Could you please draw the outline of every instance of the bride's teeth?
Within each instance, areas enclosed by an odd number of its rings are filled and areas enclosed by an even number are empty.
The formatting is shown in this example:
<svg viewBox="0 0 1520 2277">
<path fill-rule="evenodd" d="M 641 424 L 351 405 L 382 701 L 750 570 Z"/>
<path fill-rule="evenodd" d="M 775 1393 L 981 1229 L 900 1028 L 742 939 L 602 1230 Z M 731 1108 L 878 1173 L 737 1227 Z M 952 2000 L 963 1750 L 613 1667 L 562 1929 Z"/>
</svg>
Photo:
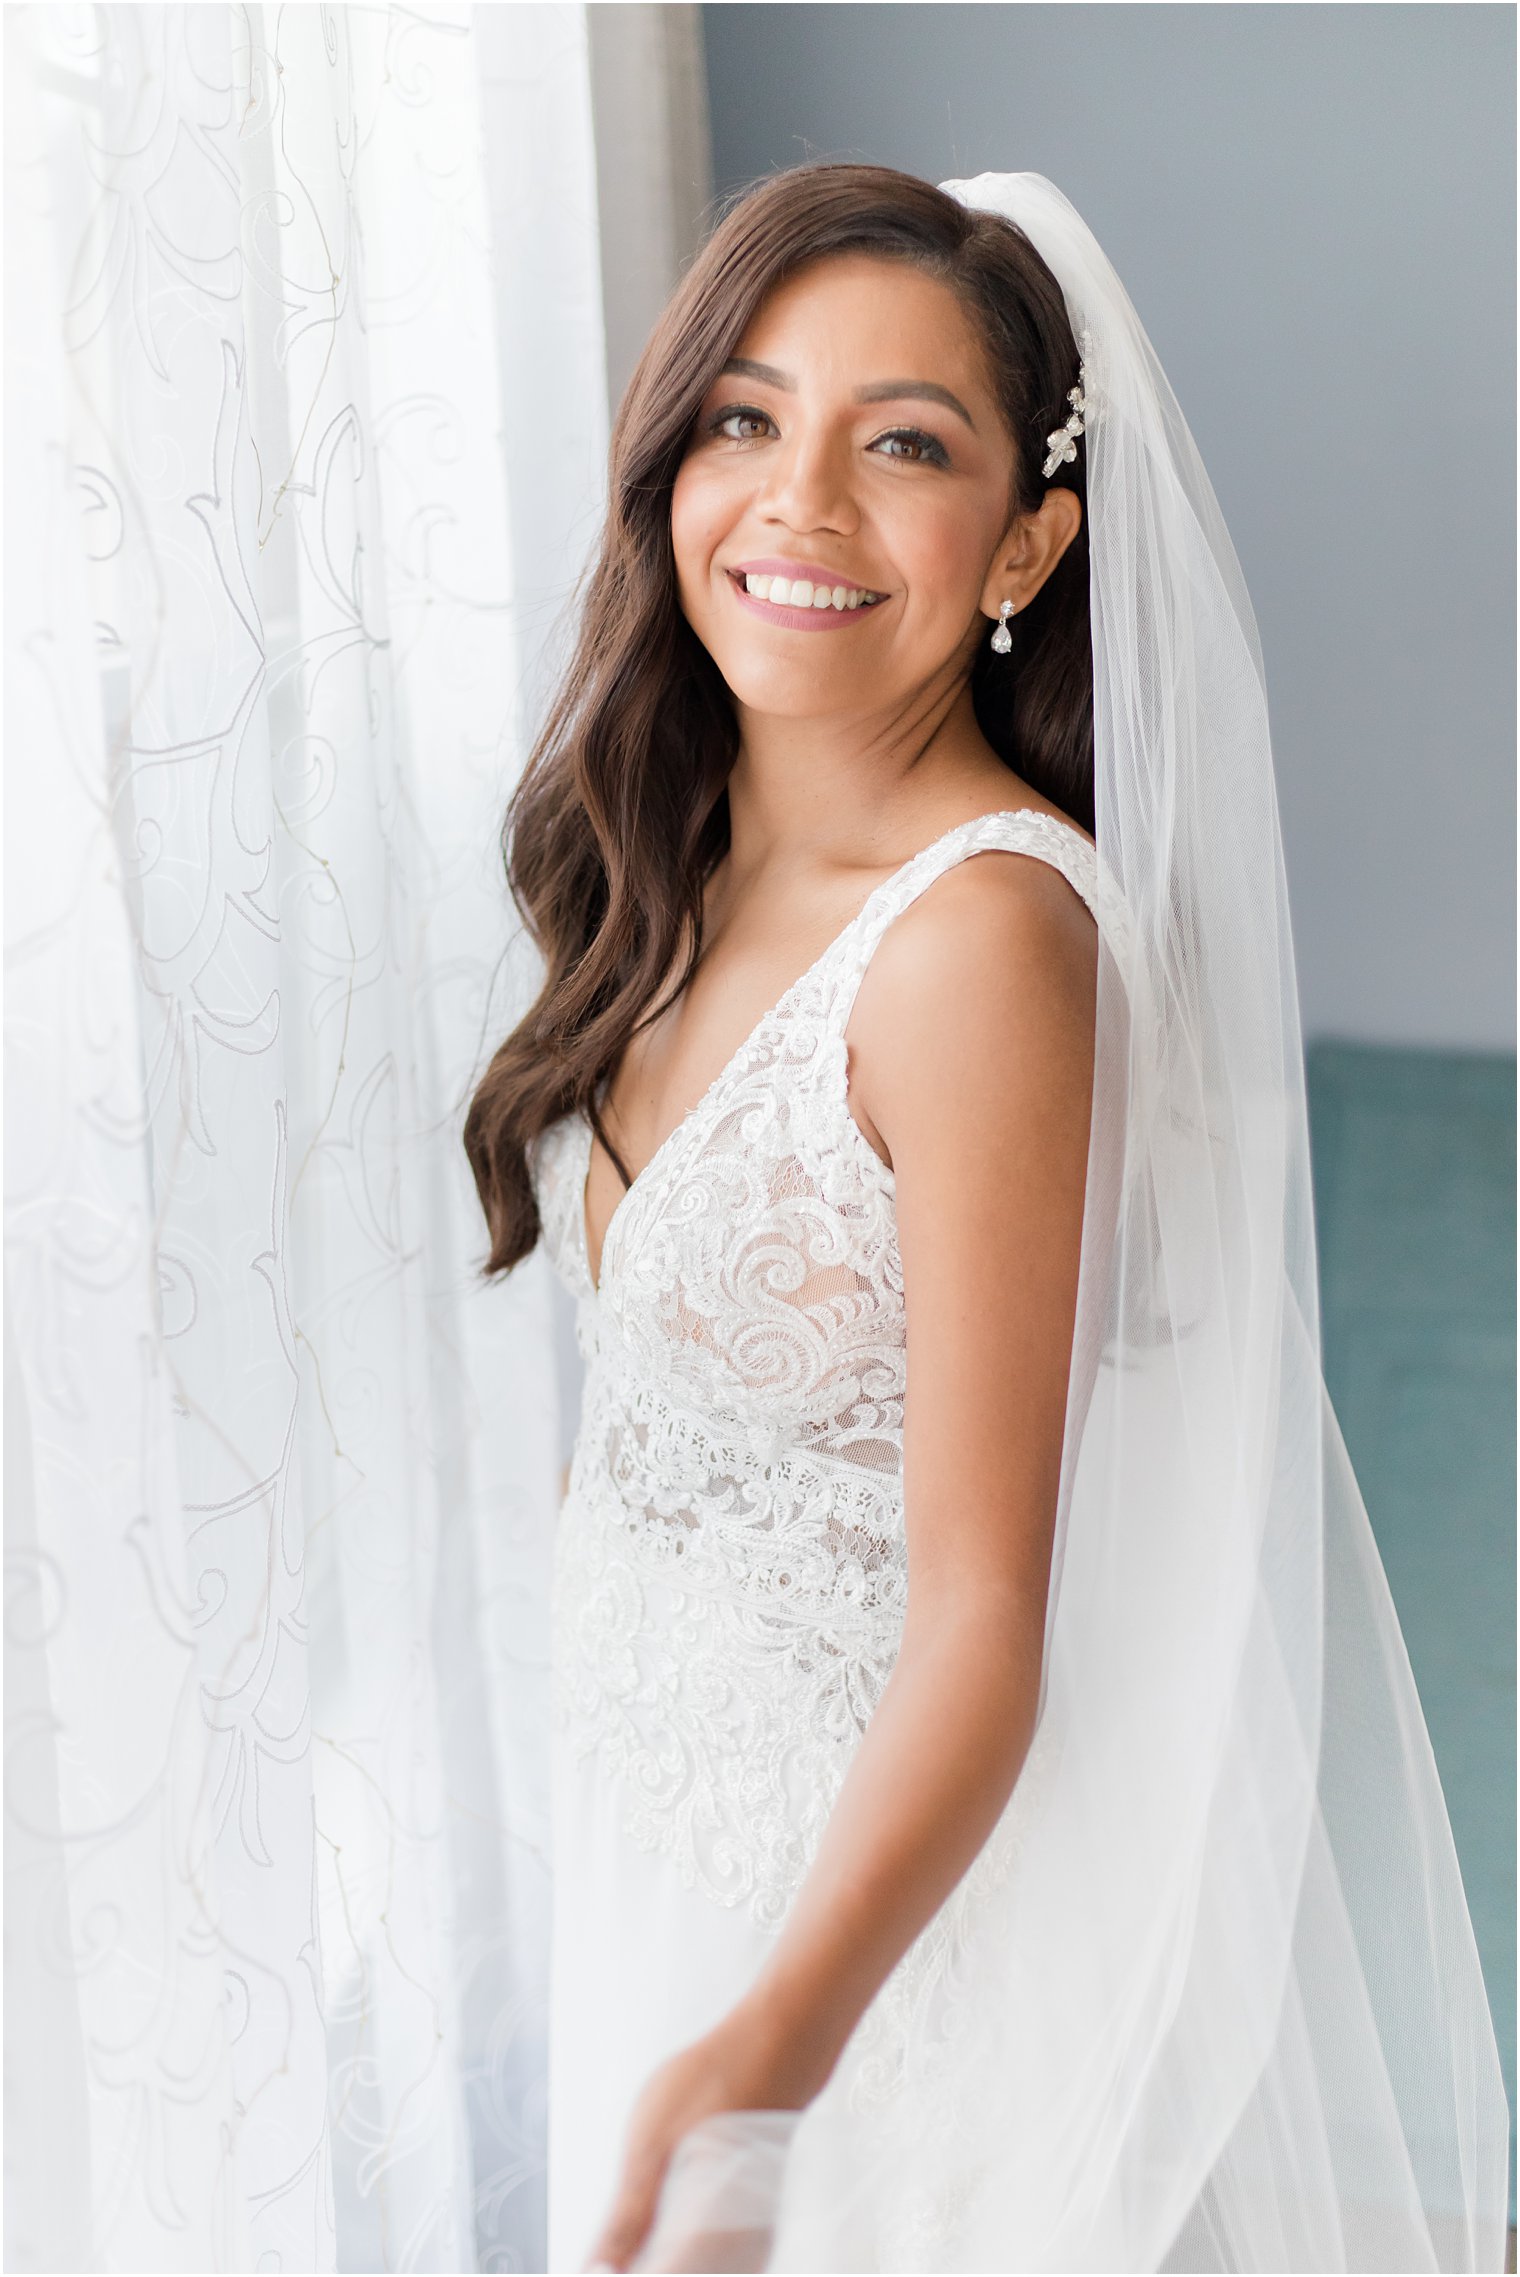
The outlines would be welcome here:
<svg viewBox="0 0 1520 2277">
<path fill-rule="evenodd" d="M 878 601 L 881 597 L 868 589 L 818 583 L 804 579 L 792 580 L 784 576 L 752 572 L 743 572 L 743 585 L 748 594 L 777 606 L 820 609 L 830 607 L 840 610 L 855 610 Z"/>
</svg>

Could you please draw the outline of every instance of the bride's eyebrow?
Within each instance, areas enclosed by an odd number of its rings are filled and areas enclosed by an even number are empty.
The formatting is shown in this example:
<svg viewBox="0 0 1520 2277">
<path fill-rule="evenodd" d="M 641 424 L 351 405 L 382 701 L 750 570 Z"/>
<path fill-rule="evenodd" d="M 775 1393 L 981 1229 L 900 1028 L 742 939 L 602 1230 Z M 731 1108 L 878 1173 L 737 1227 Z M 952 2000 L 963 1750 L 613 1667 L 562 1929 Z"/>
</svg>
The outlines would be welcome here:
<svg viewBox="0 0 1520 2277">
<path fill-rule="evenodd" d="M 970 414 L 952 392 L 936 383 L 909 379 L 893 379 L 868 384 L 854 391 L 854 400 L 864 403 L 911 398 L 937 403 L 953 412 L 975 433 L 975 426 Z M 783 391 L 795 392 L 796 380 L 778 368 L 753 359 L 734 356 L 724 366 L 720 377 L 731 374 L 757 379 Z"/>
</svg>

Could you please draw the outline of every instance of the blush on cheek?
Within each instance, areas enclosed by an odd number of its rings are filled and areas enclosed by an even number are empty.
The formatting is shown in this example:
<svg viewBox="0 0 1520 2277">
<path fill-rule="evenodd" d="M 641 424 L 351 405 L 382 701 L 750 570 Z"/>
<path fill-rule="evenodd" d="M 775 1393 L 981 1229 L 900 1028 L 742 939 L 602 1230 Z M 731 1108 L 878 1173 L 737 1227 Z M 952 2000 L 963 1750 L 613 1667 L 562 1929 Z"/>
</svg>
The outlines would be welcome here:
<svg viewBox="0 0 1520 2277">
<path fill-rule="evenodd" d="M 713 563 L 742 520 L 749 494 L 748 484 L 742 497 L 734 497 L 730 484 L 714 478 L 714 471 L 697 460 L 688 460 L 678 469 L 672 489 L 670 509 L 671 544 L 678 578 L 693 595 L 699 587 L 710 587 L 716 574 Z"/>
<path fill-rule="evenodd" d="M 679 597 L 684 608 L 711 608 L 710 587 L 713 574 L 711 546 L 687 532 L 684 539 L 672 528 L 672 538 L 675 578 Z"/>
<path fill-rule="evenodd" d="M 678 556 L 687 555 L 715 536 L 719 517 L 714 511 L 716 501 L 703 495 L 704 485 L 684 470 L 679 470 L 671 493 L 670 514 L 672 542 Z"/>
</svg>

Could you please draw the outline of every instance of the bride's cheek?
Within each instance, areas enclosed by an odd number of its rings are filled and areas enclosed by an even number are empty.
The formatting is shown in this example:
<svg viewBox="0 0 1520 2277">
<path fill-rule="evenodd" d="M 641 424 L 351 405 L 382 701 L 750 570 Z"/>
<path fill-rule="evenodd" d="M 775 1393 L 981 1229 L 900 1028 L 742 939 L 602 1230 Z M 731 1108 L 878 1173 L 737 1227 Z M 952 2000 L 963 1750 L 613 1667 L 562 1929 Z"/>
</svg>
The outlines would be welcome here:
<svg viewBox="0 0 1520 2277">
<path fill-rule="evenodd" d="M 713 534 L 717 517 L 712 489 L 693 462 L 688 460 L 678 469 L 671 493 L 670 516 L 672 543 L 678 563 L 691 557 Z"/>
</svg>

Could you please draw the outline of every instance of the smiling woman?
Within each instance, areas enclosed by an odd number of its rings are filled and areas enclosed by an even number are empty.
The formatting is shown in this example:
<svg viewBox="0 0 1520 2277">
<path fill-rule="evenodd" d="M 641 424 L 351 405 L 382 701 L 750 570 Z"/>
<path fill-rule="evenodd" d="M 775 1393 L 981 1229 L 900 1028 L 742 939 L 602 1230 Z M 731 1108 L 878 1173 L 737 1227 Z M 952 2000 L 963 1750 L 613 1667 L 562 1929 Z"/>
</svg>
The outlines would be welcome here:
<svg viewBox="0 0 1520 2277">
<path fill-rule="evenodd" d="M 729 779 L 741 738 L 724 656 L 706 641 L 720 597 L 736 624 L 753 619 L 724 570 L 752 564 L 794 582 L 869 584 L 888 604 L 830 653 L 855 694 L 875 684 L 882 661 L 899 692 L 910 684 L 903 628 L 918 663 L 953 621 L 952 654 L 939 656 L 928 715 L 952 687 L 981 765 L 995 756 L 1042 800 L 1091 832 L 1091 668 L 1079 459 L 1046 485 L 1038 462 L 1076 376 L 1076 349 L 1055 282 L 1020 235 L 882 168 L 796 168 L 717 231 L 663 314 L 629 383 L 612 436 L 608 520 L 581 606 L 586 629 L 531 757 L 503 834 L 511 881 L 547 967 L 539 1003 L 490 1064 L 467 1142 L 491 1226 L 490 1272 L 523 1256 L 539 1234 L 525 1151 L 531 1139 L 570 1109 L 586 1113 L 606 1141 L 600 1094 L 623 1048 L 663 991 L 685 987 L 717 912 L 709 889 L 730 843 Z M 755 517 L 753 544 L 726 538 L 723 563 L 693 564 L 735 466 L 763 464 L 807 485 L 840 448 L 848 412 L 850 463 L 871 479 L 872 543 L 917 545 L 924 585 L 913 591 L 853 553 L 863 535 L 793 527 L 785 509 Z M 988 597 L 987 617 L 1015 598 L 1012 651 L 1003 659 L 977 640 L 978 598 L 953 530 L 962 511 L 985 547 L 989 522 L 1023 516 L 1024 582 Z M 797 294 L 816 320 L 818 280 L 806 272 L 826 259 L 846 287 L 852 321 L 868 323 L 848 373 L 828 367 L 835 304 L 795 353 Z M 906 432 L 874 408 L 905 385 L 939 416 Z M 787 653 L 771 648 L 747 669 L 787 673 Z M 805 666 L 787 710 L 812 703 Z M 914 495 L 914 537 L 894 526 Z M 789 403 L 806 416 L 801 434 L 783 422 Z M 867 811 L 880 820 L 870 760 Z M 777 306 L 751 332 L 768 294 Z"/>
<path fill-rule="evenodd" d="M 542 991 L 481 1082 L 465 1133 L 499 1272 L 542 1241 L 576 1298 L 587 1383 L 554 1555 L 555 1907 L 550 2060 L 550 2266 L 557 2268 L 1476 2268 L 1498 2266 L 1506 2128 L 1491 2031 L 1423 1726 L 1319 1372 L 1301 1068 L 1256 629 L 1208 481 L 1124 290 L 1060 192 L 1027 174 L 938 189 L 882 168 L 815 165 L 764 183 L 722 221 L 657 326 L 621 406 L 585 633 L 507 819 L 508 874 L 545 963 Z"/>
<path fill-rule="evenodd" d="M 753 702 L 756 735 L 787 743 L 786 770 L 804 766 L 797 721 L 845 705 L 876 712 L 919 700 L 933 711 L 957 693 L 963 710 L 951 736 L 972 734 L 984 760 L 990 754 L 969 691 L 985 618 L 1031 601 L 1082 528 L 1078 491 L 1060 485 L 1043 498 L 1018 493 L 1013 439 L 1029 408 L 999 401 L 996 338 L 944 275 L 876 252 L 839 250 L 776 283 L 702 401 L 671 492 L 671 531 L 682 612 L 741 706 Z M 830 662 L 825 694 L 808 653 L 784 641 L 760 644 L 734 609 L 734 600 L 760 620 L 793 629 L 861 628 Z M 1012 759 L 1008 720 L 1001 721 L 1002 756 Z"/>
</svg>

